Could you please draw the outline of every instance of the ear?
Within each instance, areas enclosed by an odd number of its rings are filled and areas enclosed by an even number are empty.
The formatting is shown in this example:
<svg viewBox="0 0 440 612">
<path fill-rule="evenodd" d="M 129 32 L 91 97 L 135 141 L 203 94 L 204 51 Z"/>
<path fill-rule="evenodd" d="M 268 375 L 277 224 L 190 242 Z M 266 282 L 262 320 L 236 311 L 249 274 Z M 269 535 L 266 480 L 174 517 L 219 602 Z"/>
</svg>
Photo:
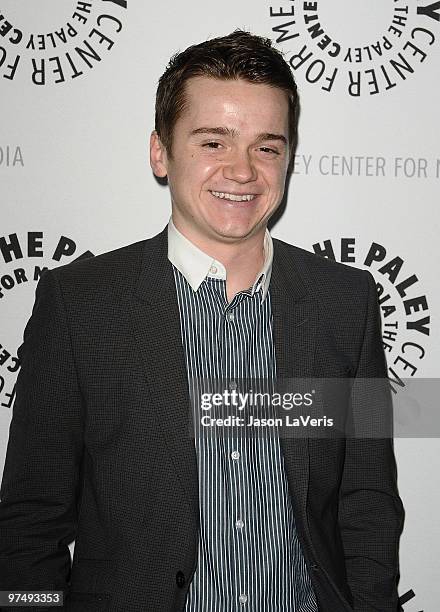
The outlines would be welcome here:
<svg viewBox="0 0 440 612">
<path fill-rule="evenodd" d="M 167 176 L 167 157 L 165 148 L 160 139 L 156 131 L 152 131 L 150 139 L 150 165 L 155 175 L 160 178 L 163 178 Z"/>
</svg>

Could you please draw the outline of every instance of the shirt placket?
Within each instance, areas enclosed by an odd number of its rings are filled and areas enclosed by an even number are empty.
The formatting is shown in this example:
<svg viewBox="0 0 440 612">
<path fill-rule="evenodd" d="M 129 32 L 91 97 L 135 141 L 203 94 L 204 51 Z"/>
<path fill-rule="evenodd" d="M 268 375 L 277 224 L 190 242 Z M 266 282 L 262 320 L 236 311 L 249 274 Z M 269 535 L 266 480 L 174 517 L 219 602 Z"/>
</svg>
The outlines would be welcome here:
<svg viewBox="0 0 440 612">
<path fill-rule="evenodd" d="M 226 464 L 231 505 L 230 522 L 228 529 L 231 545 L 231 574 L 234 578 L 232 589 L 237 610 L 241 612 L 250 609 L 249 578 L 249 560 L 247 559 L 245 541 L 247 523 L 250 519 L 250 513 L 247 504 L 248 494 L 246 481 L 247 463 L 249 459 L 247 437 L 241 428 L 227 428 L 223 433 L 223 454 Z M 221 287 L 223 302 L 221 333 L 222 357 L 222 381 L 225 387 L 230 391 L 239 389 L 242 378 L 243 363 L 247 355 L 247 344 L 248 340 L 245 335 L 240 333 L 241 328 L 240 324 L 243 313 L 243 303 L 249 296 L 250 291 L 238 292 L 228 304 L 226 294 L 226 282 Z M 239 411 L 231 407 L 224 413 L 242 417 Z"/>
</svg>

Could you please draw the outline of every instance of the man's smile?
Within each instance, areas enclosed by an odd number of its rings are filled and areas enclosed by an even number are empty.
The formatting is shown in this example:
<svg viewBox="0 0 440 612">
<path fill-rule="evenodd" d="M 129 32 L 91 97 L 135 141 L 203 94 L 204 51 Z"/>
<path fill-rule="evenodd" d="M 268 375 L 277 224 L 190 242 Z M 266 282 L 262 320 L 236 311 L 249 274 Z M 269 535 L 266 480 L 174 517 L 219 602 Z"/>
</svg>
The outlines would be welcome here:
<svg viewBox="0 0 440 612">
<path fill-rule="evenodd" d="M 221 199 L 225 199 L 235 201 L 250 201 L 256 198 L 258 194 L 233 194 L 233 193 L 213 191 L 211 189 L 210 193 L 216 197 Z"/>
</svg>

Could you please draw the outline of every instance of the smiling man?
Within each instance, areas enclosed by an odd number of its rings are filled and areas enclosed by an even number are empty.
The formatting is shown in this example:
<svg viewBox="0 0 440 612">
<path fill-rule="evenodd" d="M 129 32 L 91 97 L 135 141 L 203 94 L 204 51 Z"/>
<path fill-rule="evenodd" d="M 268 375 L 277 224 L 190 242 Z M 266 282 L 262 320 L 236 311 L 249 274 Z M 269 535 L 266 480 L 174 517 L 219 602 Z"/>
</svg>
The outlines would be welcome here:
<svg viewBox="0 0 440 612">
<path fill-rule="evenodd" d="M 19 351 L 21 362 L 0 502 L 0 589 L 65 590 L 67 610 L 130 612 L 397 612 L 398 544 L 404 512 L 397 488 L 392 438 L 285 438 L 273 428 L 260 436 L 203 436 L 188 428 L 197 380 L 224 381 L 229 394 L 247 379 L 271 381 L 300 378 L 385 378 L 386 372 L 375 283 L 370 273 L 331 262 L 272 237 L 266 226 L 282 200 L 294 150 L 298 101 L 290 68 L 268 40 L 238 30 L 229 35 L 197 44 L 174 56 L 157 86 L 156 127 L 151 137 L 151 165 L 156 177 L 167 178 L 173 212 L 167 226 L 156 236 L 88 260 L 78 261 L 45 273 L 38 284 L 36 302 Z M 72 568 L 67 544 L 76 539 Z"/>
</svg>

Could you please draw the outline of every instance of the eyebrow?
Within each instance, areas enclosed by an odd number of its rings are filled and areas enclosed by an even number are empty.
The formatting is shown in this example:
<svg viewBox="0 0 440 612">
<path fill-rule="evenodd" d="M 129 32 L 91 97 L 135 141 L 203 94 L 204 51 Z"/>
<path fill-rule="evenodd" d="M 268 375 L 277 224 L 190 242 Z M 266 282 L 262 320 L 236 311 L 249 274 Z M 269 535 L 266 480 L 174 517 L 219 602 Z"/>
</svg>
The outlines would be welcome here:
<svg viewBox="0 0 440 612">
<path fill-rule="evenodd" d="M 191 131 L 190 135 L 209 134 L 213 134 L 217 135 L 234 137 L 238 136 L 239 132 L 237 130 L 225 127 L 201 127 L 195 129 Z M 287 140 L 285 136 L 281 134 L 269 133 L 270 132 L 259 133 L 256 140 L 258 143 L 264 141 L 279 141 L 287 145 Z"/>
</svg>

